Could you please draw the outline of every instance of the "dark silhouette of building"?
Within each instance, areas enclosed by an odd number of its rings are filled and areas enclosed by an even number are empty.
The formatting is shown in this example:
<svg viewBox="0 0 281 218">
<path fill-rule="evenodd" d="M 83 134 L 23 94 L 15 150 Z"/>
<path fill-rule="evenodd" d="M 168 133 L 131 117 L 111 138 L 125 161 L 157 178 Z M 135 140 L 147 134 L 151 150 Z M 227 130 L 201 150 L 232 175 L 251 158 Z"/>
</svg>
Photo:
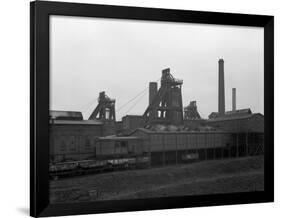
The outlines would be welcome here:
<svg viewBox="0 0 281 218">
<path fill-rule="evenodd" d="M 81 112 L 73 111 L 63 111 L 54 110 L 50 111 L 49 115 L 49 119 L 52 120 L 83 120 L 83 117 Z"/>
<path fill-rule="evenodd" d="M 149 104 L 147 105 L 151 105 L 153 102 L 153 101 L 157 94 L 158 90 L 158 86 L 157 82 L 150 82 L 149 85 Z M 151 120 L 155 120 L 157 118 L 158 114 L 159 113 L 155 110 L 151 110 L 151 112 L 149 114 L 149 119 Z"/>
<path fill-rule="evenodd" d="M 194 120 L 201 119 L 201 117 L 197 109 L 196 101 L 191 101 L 189 105 L 184 108 L 184 119 L 190 119 Z"/>
<path fill-rule="evenodd" d="M 96 120 L 78 120 L 74 117 L 70 116 L 71 117 L 64 117 L 64 119 L 54 119 L 50 120 L 50 156 L 51 162 L 63 162 L 70 161 L 83 160 L 95 158 L 96 153 L 96 149 L 95 142 L 97 138 L 103 136 L 103 122 Z M 52 114 L 52 111 L 49 112 Z"/>
<path fill-rule="evenodd" d="M 166 124 L 170 124 L 179 125 L 183 123 L 183 110 L 182 101 L 181 88 L 183 81 L 175 79 L 171 74 L 169 68 L 162 70 L 161 85 L 158 91 L 155 83 L 150 84 L 149 95 L 149 105 L 143 114 L 146 124 L 161 123 Z M 157 94 L 156 92 L 157 89 Z"/>
<path fill-rule="evenodd" d="M 219 73 L 218 90 L 219 95 L 218 98 L 218 112 L 220 116 L 223 116 L 225 113 L 225 94 L 224 77 L 224 61 L 223 59 L 219 59 L 218 63 L 219 65 Z"/>
<path fill-rule="evenodd" d="M 112 99 L 107 96 L 104 91 L 99 93 L 98 105 L 97 106 L 91 115 L 90 114 L 89 120 L 95 120 L 93 119 L 104 120 L 110 120 L 114 121 L 116 120 L 115 115 L 115 99 Z"/>
<path fill-rule="evenodd" d="M 235 112 L 236 110 L 236 88 L 232 88 L 232 111 Z"/>
<path fill-rule="evenodd" d="M 127 115 L 122 118 L 122 131 L 124 134 L 128 134 L 130 133 L 134 130 L 141 127 L 145 127 L 143 126 L 145 125 L 143 116 L 139 115 Z"/>
<path fill-rule="evenodd" d="M 210 119 L 206 120 L 206 124 L 215 128 L 220 129 L 225 131 L 240 132 L 256 132 L 263 133 L 264 131 L 264 117 L 262 114 L 258 113 L 248 113 L 247 110 L 243 110 L 243 113 L 235 112 L 237 113 L 228 113 L 230 114 L 223 117 L 219 117 L 212 119 Z"/>
</svg>

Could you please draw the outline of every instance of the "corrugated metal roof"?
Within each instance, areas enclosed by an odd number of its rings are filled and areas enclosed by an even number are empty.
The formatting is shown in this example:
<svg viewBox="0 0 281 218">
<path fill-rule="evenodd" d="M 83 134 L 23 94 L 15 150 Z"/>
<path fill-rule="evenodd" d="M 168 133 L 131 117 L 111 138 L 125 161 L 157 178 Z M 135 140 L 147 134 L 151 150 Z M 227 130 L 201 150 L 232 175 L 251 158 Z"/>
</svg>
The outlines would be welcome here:
<svg viewBox="0 0 281 218">
<path fill-rule="evenodd" d="M 50 120 L 50 124 L 59 125 L 103 125 L 103 122 L 98 120 Z"/>
<path fill-rule="evenodd" d="M 226 111 L 224 115 L 222 116 L 218 114 L 220 113 L 216 112 L 212 112 L 209 116 L 209 119 L 214 119 L 224 117 L 235 117 L 243 115 L 248 115 L 253 113 L 251 112 L 250 108 L 245 108 L 247 109 L 240 109 L 233 111 Z"/>
<path fill-rule="evenodd" d="M 112 141 L 127 140 L 141 140 L 142 138 L 134 136 L 123 136 L 109 135 L 111 136 L 99 137 L 98 140 L 108 140 Z"/>
<path fill-rule="evenodd" d="M 134 117 L 143 118 L 143 116 L 141 115 L 127 115 L 123 116 L 123 118 L 126 117 Z"/>
<path fill-rule="evenodd" d="M 188 130 L 172 131 L 159 131 L 161 130 L 155 131 L 143 128 L 139 128 L 135 130 L 131 133 L 131 135 L 138 131 L 139 131 L 150 134 L 164 133 L 165 134 L 175 134 L 192 133 L 226 133 L 226 131 L 220 130 L 202 130 L 204 131 L 200 130 Z"/>
<path fill-rule="evenodd" d="M 228 116 L 213 118 L 206 121 L 209 122 L 215 122 L 219 121 L 232 120 L 247 119 L 251 118 L 255 116 L 262 116 L 263 118 L 263 115 L 259 113 L 255 113 L 253 114 L 241 114 L 238 116 Z"/>
<path fill-rule="evenodd" d="M 252 114 L 251 110 L 249 109 L 251 108 L 247 108 L 245 109 L 240 109 L 233 111 L 226 111 L 226 115 L 231 115 L 246 114 Z"/>
<path fill-rule="evenodd" d="M 63 120 L 83 120 L 83 116 L 81 112 L 75 111 L 63 111 L 55 110 L 51 110 L 50 109 L 49 114 L 50 119 Z"/>
</svg>

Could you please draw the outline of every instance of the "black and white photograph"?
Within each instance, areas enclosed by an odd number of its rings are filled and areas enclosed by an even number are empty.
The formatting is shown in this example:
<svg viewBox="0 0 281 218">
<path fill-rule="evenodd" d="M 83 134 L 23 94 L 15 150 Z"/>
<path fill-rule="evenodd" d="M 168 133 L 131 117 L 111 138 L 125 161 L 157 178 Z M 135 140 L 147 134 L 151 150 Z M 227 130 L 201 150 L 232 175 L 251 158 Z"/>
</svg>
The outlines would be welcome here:
<svg viewBox="0 0 281 218">
<path fill-rule="evenodd" d="M 159 217 L 164 218 L 223 218 L 252 217 L 259 218 L 280 217 L 281 207 L 281 172 L 280 168 L 281 120 L 281 65 L 279 61 L 281 57 L 281 11 L 277 1 L 230 0 L 194 1 L 170 0 L 153 1 L 149 0 L 14 0 L 1 3 L 1 87 L 1 147 L 0 218 L 51 217 L 143 218 Z"/>
<path fill-rule="evenodd" d="M 232 193 L 264 191 L 264 92 L 264 28 L 260 27 L 155 21 L 50 15 L 50 51 L 49 148 L 49 199 L 52 204 L 157 198 L 179 196 L 191 196 Z"/>
</svg>

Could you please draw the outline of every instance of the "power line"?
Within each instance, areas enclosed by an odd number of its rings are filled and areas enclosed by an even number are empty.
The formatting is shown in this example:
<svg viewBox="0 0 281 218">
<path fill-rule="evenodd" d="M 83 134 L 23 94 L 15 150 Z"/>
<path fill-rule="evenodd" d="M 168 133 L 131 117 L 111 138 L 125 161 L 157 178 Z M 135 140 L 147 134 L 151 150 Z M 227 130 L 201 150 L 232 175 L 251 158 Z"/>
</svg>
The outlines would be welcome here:
<svg viewBox="0 0 281 218">
<path fill-rule="evenodd" d="M 133 98 L 126 102 L 117 109 L 116 112 L 121 110 L 123 108 L 128 104 L 135 100 L 138 96 L 142 95 L 149 87 L 146 87 L 145 89 L 140 92 L 135 96 Z M 160 78 L 155 82 L 157 82 L 162 78 Z"/>
<path fill-rule="evenodd" d="M 81 111 L 83 112 L 87 112 L 85 111 L 89 110 L 89 108 L 94 102 L 98 100 L 98 98 L 96 98 L 92 100 L 86 104 L 82 107 L 81 106 Z"/>
<path fill-rule="evenodd" d="M 132 110 L 140 101 L 145 95 L 147 93 L 142 93 L 144 94 L 140 96 L 139 100 L 134 103 L 125 113 L 126 114 Z"/>
<path fill-rule="evenodd" d="M 144 93 L 145 93 L 145 91 L 150 87 L 147 87 L 139 93 L 131 99 L 118 108 L 116 111 L 119 111 L 123 108 L 128 104 Z"/>
</svg>

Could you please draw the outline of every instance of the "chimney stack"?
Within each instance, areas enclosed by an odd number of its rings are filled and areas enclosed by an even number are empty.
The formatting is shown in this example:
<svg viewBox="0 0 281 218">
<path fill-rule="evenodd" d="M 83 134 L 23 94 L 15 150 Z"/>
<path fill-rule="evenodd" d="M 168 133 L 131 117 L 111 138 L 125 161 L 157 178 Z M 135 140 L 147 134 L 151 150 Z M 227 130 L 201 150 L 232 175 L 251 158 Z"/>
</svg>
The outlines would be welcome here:
<svg viewBox="0 0 281 218">
<path fill-rule="evenodd" d="M 150 82 L 149 85 L 149 104 L 151 104 L 153 100 L 156 95 L 158 90 L 157 86 L 157 82 Z"/>
<path fill-rule="evenodd" d="M 158 91 L 157 82 L 150 82 L 149 85 L 149 106 L 153 101 L 153 100 L 157 94 Z M 157 114 L 151 114 L 149 115 L 153 117 L 153 118 L 157 117 Z"/>
<path fill-rule="evenodd" d="M 232 88 L 232 111 L 235 112 L 236 110 L 236 88 Z"/>
<path fill-rule="evenodd" d="M 220 116 L 223 116 L 225 113 L 225 96 L 224 79 L 224 61 L 223 59 L 219 59 L 218 63 L 219 65 L 219 82 L 218 80 L 219 85 L 218 89 L 219 93 L 218 100 L 218 112 Z"/>
</svg>

